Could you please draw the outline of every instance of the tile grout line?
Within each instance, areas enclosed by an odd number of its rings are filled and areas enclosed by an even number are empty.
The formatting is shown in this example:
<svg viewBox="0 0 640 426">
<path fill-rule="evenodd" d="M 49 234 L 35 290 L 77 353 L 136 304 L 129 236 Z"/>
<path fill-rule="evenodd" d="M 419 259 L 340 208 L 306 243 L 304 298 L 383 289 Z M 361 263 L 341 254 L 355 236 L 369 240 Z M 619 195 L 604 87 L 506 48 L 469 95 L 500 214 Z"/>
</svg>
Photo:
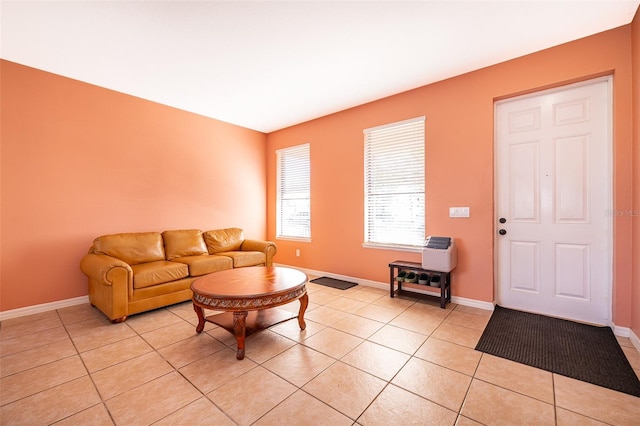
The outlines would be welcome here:
<svg viewBox="0 0 640 426">
<path fill-rule="evenodd" d="M 75 413 L 73 413 L 61 419 L 58 419 L 54 422 L 58 422 L 71 417 L 81 412 L 85 411 L 98 405 L 103 405 L 105 410 L 109 416 L 114 425 L 116 424 L 115 420 L 107 406 L 105 401 L 96 385 L 93 377 L 89 371 L 84 359 L 81 355 L 81 353 L 76 345 L 76 344 L 69 332 L 67 325 L 60 314 L 59 310 L 56 308 L 56 312 L 71 343 L 76 351 L 76 355 L 80 360 L 95 391 L 97 395 L 101 402 L 93 405 Z"/>
</svg>

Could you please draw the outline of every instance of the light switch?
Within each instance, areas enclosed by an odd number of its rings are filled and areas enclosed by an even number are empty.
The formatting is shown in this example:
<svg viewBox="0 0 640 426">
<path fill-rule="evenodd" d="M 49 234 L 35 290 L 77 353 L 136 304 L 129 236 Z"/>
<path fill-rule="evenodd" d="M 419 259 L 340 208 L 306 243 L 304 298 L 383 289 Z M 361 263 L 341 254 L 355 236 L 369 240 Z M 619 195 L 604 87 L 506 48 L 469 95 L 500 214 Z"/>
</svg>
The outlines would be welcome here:
<svg viewBox="0 0 640 426">
<path fill-rule="evenodd" d="M 450 207 L 449 210 L 449 217 L 460 217 L 458 218 L 465 217 L 469 217 L 470 215 L 470 211 L 469 207 Z"/>
</svg>

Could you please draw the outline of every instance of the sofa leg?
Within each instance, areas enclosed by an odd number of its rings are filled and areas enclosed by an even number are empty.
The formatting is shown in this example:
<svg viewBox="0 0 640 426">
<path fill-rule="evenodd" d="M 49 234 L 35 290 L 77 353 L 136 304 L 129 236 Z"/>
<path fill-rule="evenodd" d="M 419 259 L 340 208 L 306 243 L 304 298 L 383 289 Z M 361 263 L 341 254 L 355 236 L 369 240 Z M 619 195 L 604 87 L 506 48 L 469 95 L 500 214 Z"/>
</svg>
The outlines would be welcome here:
<svg viewBox="0 0 640 426">
<path fill-rule="evenodd" d="M 112 324 L 121 323 L 125 322 L 127 318 L 127 316 L 124 316 L 120 318 L 112 319 L 111 322 Z"/>
</svg>

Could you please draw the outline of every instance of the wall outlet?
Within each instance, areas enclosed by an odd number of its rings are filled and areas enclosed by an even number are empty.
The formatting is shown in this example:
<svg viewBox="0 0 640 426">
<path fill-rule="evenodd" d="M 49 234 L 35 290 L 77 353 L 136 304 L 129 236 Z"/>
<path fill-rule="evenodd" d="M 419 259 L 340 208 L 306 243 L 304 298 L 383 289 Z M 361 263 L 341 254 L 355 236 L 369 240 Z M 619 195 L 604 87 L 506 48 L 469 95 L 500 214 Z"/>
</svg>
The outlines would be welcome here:
<svg viewBox="0 0 640 426">
<path fill-rule="evenodd" d="M 296 257 L 299 257 L 300 255 L 300 249 L 296 249 L 295 253 Z"/>
<path fill-rule="evenodd" d="M 469 217 L 470 215 L 469 207 L 450 207 L 449 210 L 449 217 Z"/>
</svg>

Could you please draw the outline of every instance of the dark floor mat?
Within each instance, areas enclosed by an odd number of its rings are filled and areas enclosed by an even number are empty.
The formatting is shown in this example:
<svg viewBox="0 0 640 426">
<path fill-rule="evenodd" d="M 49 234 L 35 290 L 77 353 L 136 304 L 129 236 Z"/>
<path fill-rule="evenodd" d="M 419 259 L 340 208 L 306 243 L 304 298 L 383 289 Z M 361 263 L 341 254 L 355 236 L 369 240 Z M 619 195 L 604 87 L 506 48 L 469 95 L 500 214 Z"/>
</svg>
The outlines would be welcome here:
<svg viewBox="0 0 640 426">
<path fill-rule="evenodd" d="M 640 382 L 610 328 L 594 326 L 495 306 L 495 309 L 475 349 L 490 354 L 611 389 L 640 397 Z"/>
<path fill-rule="evenodd" d="M 310 282 L 326 286 L 343 290 L 353 287 L 357 285 L 357 283 L 350 282 L 332 278 L 326 277 L 322 277 L 311 280 Z"/>
</svg>

